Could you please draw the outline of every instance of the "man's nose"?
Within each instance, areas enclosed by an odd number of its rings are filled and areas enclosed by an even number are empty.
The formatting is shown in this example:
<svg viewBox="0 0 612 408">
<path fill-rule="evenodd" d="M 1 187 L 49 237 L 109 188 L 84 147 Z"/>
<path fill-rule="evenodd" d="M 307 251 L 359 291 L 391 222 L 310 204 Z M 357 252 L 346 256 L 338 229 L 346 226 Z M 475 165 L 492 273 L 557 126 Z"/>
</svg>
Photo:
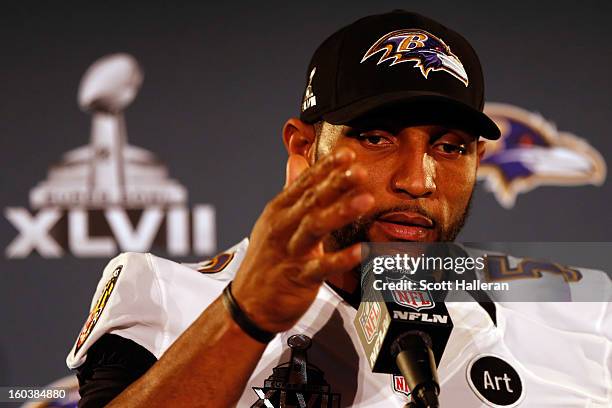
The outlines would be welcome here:
<svg viewBox="0 0 612 408">
<path fill-rule="evenodd" d="M 428 155 L 426 149 L 411 149 L 411 151 L 406 152 L 398 157 L 396 168 L 391 181 L 391 187 L 394 193 L 407 196 L 412 199 L 425 198 L 432 195 L 436 189 L 435 179 L 436 175 L 435 161 L 432 157 Z"/>
</svg>

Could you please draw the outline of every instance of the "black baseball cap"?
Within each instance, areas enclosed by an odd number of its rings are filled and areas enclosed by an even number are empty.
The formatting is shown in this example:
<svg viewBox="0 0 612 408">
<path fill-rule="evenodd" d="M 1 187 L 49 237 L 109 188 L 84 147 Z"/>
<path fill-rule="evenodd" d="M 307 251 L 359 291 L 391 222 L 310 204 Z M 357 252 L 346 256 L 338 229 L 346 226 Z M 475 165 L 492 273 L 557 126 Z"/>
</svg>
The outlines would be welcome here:
<svg viewBox="0 0 612 408">
<path fill-rule="evenodd" d="M 484 101 L 484 80 L 480 62 L 474 50 L 465 38 L 441 24 L 421 15 L 401 10 L 388 13 L 365 17 L 337 31 L 324 41 L 314 53 L 306 74 L 306 86 L 301 107 L 301 121 L 312 123 L 323 120 L 333 124 L 349 124 L 373 112 L 390 107 L 400 107 L 415 124 L 444 124 L 461 128 L 488 139 L 498 139 L 501 133 L 493 121 L 483 113 Z"/>
</svg>

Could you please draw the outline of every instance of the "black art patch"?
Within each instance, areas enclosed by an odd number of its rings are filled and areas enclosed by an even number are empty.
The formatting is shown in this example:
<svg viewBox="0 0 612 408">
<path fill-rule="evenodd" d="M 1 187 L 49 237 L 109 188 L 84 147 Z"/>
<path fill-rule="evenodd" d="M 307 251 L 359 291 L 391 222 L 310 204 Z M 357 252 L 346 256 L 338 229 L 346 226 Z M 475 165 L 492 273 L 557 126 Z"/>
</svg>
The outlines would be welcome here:
<svg viewBox="0 0 612 408">
<path fill-rule="evenodd" d="M 291 350 L 291 357 L 290 361 L 274 367 L 272 375 L 265 380 L 263 387 L 252 387 L 259 399 L 250 407 L 281 408 L 340 408 L 340 394 L 331 392 L 331 386 L 325 381 L 323 371 L 314 365 L 308 363 L 307 356 L 307 351 L 312 344 L 312 340 L 307 336 L 299 334 L 289 337 L 287 343 Z"/>
<path fill-rule="evenodd" d="M 491 355 L 478 356 L 472 360 L 467 369 L 467 378 L 470 386 L 476 395 L 484 402 L 494 407 L 514 407 L 519 403 L 524 394 L 523 384 L 518 373 L 510 364 L 498 357 Z"/>
</svg>

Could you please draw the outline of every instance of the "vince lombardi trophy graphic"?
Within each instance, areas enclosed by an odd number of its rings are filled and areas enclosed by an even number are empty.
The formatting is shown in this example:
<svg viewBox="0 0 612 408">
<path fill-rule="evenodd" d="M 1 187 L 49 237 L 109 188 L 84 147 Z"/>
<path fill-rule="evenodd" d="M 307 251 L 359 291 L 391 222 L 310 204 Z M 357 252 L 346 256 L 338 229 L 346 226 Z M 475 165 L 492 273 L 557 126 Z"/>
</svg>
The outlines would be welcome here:
<svg viewBox="0 0 612 408">
<path fill-rule="evenodd" d="M 34 188 L 30 194 L 31 205 L 35 208 L 52 205 L 62 207 L 105 208 L 116 204 L 126 208 L 141 208 L 151 205 L 184 205 L 187 201 L 187 191 L 182 185 L 168 177 L 167 170 L 150 151 L 128 144 L 123 112 L 134 99 L 143 81 L 143 73 L 137 61 L 131 55 L 120 53 L 106 56 L 93 63 L 85 73 L 80 83 L 77 100 L 81 109 L 92 115 L 90 144 L 67 152 L 60 163 L 52 167 L 46 180 Z"/>
<path fill-rule="evenodd" d="M 99 200 L 114 204 L 126 201 L 125 170 L 122 159 L 126 142 L 126 130 L 122 111 L 133 101 L 139 89 L 143 79 L 142 70 L 132 56 L 121 54 L 115 54 L 98 61 L 89 68 L 81 80 L 78 96 L 78 101 L 81 108 L 92 113 L 91 144 L 92 153 L 89 185 L 100 192 Z"/>
<path fill-rule="evenodd" d="M 117 53 L 100 58 L 89 67 L 80 81 L 77 99 L 82 110 L 91 116 L 89 143 L 66 152 L 59 161 L 50 167 L 46 178 L 30 190 L 29 199 L 33 214 L 26 208 L 12 207 L 5 210 L 6 217 L 20 233 L 4 251 L 9 258 L 24 258 L 35 250 L 45 257 L 60 257 L 67 251 L 78 257 L 109 257 L 120 251 L 148 252 L 153 247 L 164 247 L 170 256 L 182 256 L 190 254 L 207 255 L 213 253 L 216 247 L 214 206 L 207 204 L 196 204 L 189 208 L 186 187 L 169 177 L 166 165 L 158 160 L 154 152 L 128 144 L 124 112 L 135 98 L 143 81 L 143 73 L 135 58 L 125 53 Z"/>
</svg>

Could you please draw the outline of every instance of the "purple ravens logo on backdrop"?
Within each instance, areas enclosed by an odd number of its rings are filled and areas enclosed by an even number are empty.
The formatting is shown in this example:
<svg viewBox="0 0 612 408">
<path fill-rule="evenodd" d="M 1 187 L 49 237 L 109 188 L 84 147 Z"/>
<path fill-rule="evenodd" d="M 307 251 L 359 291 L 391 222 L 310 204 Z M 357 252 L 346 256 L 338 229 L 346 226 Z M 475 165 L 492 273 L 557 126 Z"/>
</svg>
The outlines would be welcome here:
<svg viewBox="0 0 612 408">
<path fill-rule="evenodd" d="M 419 69 L 424 77 L 428 78 L 430 71 L 445 71 L 464 83 L 467 88 L 469 82 L 466 71 L 458 57 L 452 53 L 449 46 L 444 43 L 441 39 L 426 31 L 417 29 L 404 29 L 387 33 L 374 43 L 364 55 L 361 61 L 361 64 L 374 55 L 382 52 L 377 63 L 377 66 L 386 61 L 392 60 L 389 66 L 411 61 L 415 62 L 414 67 Z"/>
<path fill-rule="evenodd" d="M 498 141 L 487 142 L 485 154 L 478 170 L 478 178 L 485 181 L 485 187 L 494 194 L 499 203 L 506 208 L 513 208 L 518 193 L 524 193 L 542 185 L 562 185 L 569 186 L 588 185 L 602 185 L 606 177 L 606 164 L 601 155 L 584 140 L 570 133 L 558 131 L 554 125 L 539 115 L 511 105 L 496 103 L 486 103 L 485 113 L 495 121 L 501 131 L 501 137 Z"/>
</svg>

